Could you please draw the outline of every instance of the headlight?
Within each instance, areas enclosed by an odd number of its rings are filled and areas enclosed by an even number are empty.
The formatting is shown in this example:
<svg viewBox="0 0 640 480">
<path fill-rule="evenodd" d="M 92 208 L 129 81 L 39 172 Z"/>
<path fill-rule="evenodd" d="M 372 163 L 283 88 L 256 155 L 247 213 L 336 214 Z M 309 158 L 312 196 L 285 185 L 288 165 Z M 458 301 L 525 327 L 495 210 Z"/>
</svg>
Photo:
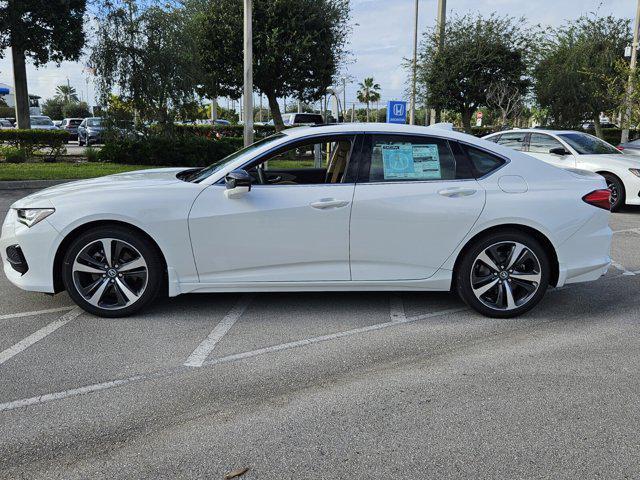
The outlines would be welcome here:
<svg viewBox="0 0 640 480">
<path fill-rule="evenodd" d="M 29 208 L 27 209 L 17 209 L 17 213 L 18 221 L 28 227 L 31 227 L 44 219 L 55 212 L 55 208 Z"/>
<path fill-rule="evenodd" d="M 630 168 L 629 171 L 635 175 L 639 177 L 640 177 L 640 169 L 634 168 Z"/>
</svg>

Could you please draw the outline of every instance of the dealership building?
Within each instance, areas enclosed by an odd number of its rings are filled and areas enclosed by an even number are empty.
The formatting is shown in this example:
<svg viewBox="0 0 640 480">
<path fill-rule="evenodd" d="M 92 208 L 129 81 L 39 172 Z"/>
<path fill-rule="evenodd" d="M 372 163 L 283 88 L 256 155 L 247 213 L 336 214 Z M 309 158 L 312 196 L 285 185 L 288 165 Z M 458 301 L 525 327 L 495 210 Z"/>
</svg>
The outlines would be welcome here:
<svg viewBox="0 0 640 480">
<path fill-rule="evenodd" d="M 15 96 L 13 87 L 7 84 L 0 83 L 0 97 L 6 102 L 9 107 L 15 107 Z M 34 95 L 29 94 L 29 99 L 30 115 L 37 115 L 41 114 L 40 101 L 41 97 Z"/>
</svg>

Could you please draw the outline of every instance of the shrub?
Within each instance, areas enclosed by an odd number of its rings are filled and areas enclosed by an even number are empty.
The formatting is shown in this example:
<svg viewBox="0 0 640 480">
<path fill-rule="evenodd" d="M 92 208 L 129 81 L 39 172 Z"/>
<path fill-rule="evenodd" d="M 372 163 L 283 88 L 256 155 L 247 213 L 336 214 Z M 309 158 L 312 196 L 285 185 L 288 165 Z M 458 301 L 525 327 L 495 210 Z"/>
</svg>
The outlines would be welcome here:
<svg viewBox="0 0 640 480">
<path fill-rule="evenodd" d="M 24 163 L 26 160 L 26 156 L 25 151 L 17 147 L 11 146 L 0 145 L 0 160 L 1 160 L 7 163 Z"/>
<path fill-rule="evenodd" d="M 54 158 L 58 157 L 66 151 L 66 145 L 69 140 L 69 133 L 63 130 L 11 129 L 0 130 L 0 142 L 22 150 L 27 158 L 32 157 L 36 152 L 43 151 L 46 156 Z"/>
<path fill-rule="evenodd" d="M 144 165 L 197 167 L 206 166 L 219 160 L 242 148 L 243 144 L 242 138 L 228 137 L 217 140 L 194 136 L 172 137 L 152 135 L 133 139 L 129 137 L 108 139 L 98 154 L 98 159 L 103 162 Z"/>
<path fill-rule="evenodd" d="M 86 158 L 88 162 L 98 162 L 99 160 L 99 151 L 95 148 L 91 146 L 87 146 L 84 151 L 85 155 Z"/>
<path fill-rule="evenodd" d="M 211 125 L 176 125 L 176 133 L 179 135 L 194 135 L 208 138 L 227 137 L 242 137 L 244 132 L 244 127 L 241 125 L 216 125 L 212 127 Z M 275 127 L 268 125 L 255 125 L 254 130 L 256 139 L 261 139 L 276 133 Z"/>
</svg>

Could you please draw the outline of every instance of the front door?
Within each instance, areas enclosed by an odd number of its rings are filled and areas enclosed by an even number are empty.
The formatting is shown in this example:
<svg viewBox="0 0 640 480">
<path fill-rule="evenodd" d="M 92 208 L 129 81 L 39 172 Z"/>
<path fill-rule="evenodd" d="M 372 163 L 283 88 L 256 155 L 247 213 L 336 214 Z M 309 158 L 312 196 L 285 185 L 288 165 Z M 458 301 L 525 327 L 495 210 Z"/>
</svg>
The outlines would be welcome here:
<svg viewBox="0 0 640 480">
<path fill-rule="evenodd" d="M 412 280 L 429 278 L 435 273 L 465 237 L 479 217 L 485 202 L 485 191 L 470 173 L 470 169 L 460 163 L 465 161 L 461 156 L 453 154 L 449 141 L 433 137 L 381 134 L 369 136 L 362 156 L 363 164 L 355 191 L 351 219 L 351 268 L 353 281 L 380 280 Z"/>
<path fill-rule="evenodd" d="M 350 281 L 349 258 L 349 219 L 355 185 L 347 178 L 346 173 L 354 143 L 354 136 L 342 136 L 335 138 L 320 138 L 281 148 L 275 152 L 245 166 L 254 179 L 251 191 L 238 198 L 225 198 L 225 185 L 212 185 L 201 194 L 193 205 L 189 220 L 191 239 L 200 281 L 204 283 L 308 282 L 317 281 Z"/>
<path fill-rule="evenodd" d="M 531 133 L 529 141 L 528 151 L 526 153 L 546 162 L 562 168 L 575 168 L 576 164 L 575 157 L 569 153 L 566 155 L 559 155 L 554 153 L 550 153 L 550 150 L 556 148 L 561 148 L 566 150 L 566 147 L 558 140 L 547 134 L 539 133 Z"/>
</svg>

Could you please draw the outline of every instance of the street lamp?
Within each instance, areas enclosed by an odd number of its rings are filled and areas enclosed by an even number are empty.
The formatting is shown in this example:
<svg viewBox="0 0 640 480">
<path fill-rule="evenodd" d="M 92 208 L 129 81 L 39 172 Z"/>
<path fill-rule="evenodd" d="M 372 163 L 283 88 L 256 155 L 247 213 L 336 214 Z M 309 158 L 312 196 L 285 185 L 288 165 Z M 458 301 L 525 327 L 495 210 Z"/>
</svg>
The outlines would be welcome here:
<svg viewBox="0 0 640 480">
<path fill-rule="evenodd" d="M 418 24 L 419 4 L 419 0 L 415 0 L 414 36 L 413 57 L 412 70 L 412 88 L 410 102 L 410 117 L 409 122 L 411 126 L 415 124 L 416 96 L 417 84 L 417 59 L 418 37 Z"/>
</svg>

